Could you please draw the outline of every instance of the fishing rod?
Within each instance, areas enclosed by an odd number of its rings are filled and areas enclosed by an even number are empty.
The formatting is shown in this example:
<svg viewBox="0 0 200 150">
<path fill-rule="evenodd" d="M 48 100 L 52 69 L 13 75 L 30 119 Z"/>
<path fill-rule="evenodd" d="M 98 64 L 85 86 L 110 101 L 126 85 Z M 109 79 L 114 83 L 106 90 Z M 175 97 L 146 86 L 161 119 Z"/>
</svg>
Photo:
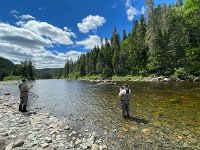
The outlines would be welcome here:
<svg viewBox="0 0 200 150">
<path fill-rule="evenodd" d="M 29 91 L 28 94 L 29 95 L 36 98 L 40 98 L 39 97 L 38 95 L 34 93 Z"/>
</svg>

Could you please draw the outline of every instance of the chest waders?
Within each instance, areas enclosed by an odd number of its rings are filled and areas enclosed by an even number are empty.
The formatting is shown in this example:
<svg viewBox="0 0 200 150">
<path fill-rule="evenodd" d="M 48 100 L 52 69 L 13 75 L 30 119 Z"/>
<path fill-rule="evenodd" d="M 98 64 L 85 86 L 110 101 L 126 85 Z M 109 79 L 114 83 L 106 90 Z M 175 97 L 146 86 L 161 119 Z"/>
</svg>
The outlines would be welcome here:
<svg viewBox="0 0 200 150">
<path fill-rule="evenodd" d="M 130 89 L 126 90 L 126 94 L 122 94 L 121 99 L 121 104 L 122 114 L 124 118 L 129 118 L 130 117 L 129 108 L 129 103 L 130 97 L 129 90 Z"/>
</svg>

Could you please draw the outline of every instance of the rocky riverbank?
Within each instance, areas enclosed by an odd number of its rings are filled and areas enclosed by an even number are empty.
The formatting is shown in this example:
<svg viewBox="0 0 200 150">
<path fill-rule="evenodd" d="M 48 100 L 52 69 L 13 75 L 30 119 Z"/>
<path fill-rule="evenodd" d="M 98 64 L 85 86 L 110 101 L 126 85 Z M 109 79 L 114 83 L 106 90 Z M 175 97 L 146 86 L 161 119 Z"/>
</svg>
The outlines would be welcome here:
<svg viewBox="0 0 200 150">
<path fill-rule="evenodd" d="M 102 150 L 107 149 L 107 146 L 104 144 L 102 139 L 96 139 L 96 133 L 91 131 L 87 130 L 83 133 L 74 130 L 70 125 L 70 120 L 65 118 L 65 119 L 60 120 L 53 116 L 49 113 L 41 113 L 37 112 L 40 108 L 34 108 L 31 112 L 27 113 L 22 113 L 18 111 L 18 98 L 11 96 L 0 96 L 0 116 L 1 120 L 0 125 L 0 150 L 31 150 L 44 150 L 42 149 L 51 150 L 61 150 L 68 149 L 72 150 L 74 149 L 78 150 L 87 149 L 98 150 L 98 149 Z"/>
<path fill-rule="evenodd" d="M 91 78 L 89 77 L 85 78 L 81 78 L 78 80 L 83 80 L 93 82 L 101 82 L 114 83 L 116 81 L 133 81 L 138 82 L 136 81 L 152 82 L 200 82 L 200 76 L 198 77 L 194 77 L 190 78 L 186 76 L 169 77 L 160 76 L 158 77 L 114 77 L 107 79 L 93 78 L 95 77 Z"/>
</svg>

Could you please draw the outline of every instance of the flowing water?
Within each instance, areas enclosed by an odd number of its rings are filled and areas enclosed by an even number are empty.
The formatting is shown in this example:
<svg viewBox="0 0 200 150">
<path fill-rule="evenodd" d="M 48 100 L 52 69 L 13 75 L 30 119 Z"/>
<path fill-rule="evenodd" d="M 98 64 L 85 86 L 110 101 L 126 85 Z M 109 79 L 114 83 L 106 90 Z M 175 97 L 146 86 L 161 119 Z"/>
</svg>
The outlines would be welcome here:
<svg viewBox="0 0 200 150">
<path fill-rule="evenodd" d="M 117 85 L 103 84 L 99 84 L 82 81 L 52 80 L 36 80 L 36 81 L 29 83 L 34 85 L 30 92 L 36 93 L 40 97 L 37 99 L 29 95 L 29 109 L 36 107 L 42 107 L 41 111 L 50 112 L 54 115 L 60 118 L 67 117 L 73 119 L 72 124 L 75 129 L 82 131 L 87 130 L 96 131 L 98 136 L 102 138 L 108 144 L 111 149 L 157 149 L 178 149 L 184 147 L 192 149 L 200 148 L 199 146 L 200 136 L 200 83 L 168 83 L 146 82 L 128 82 L 132 92 L 132 96 L 130 104 L 131 119 L 127 120 L 122 118 L 118 95 L 119 91 L 119 86 L 123 85 L 123 82 L 117 82 Z M 0 84 L 0 95 L 8 91 L 14 96 L 19 96 L 18 84 Z"/>
</svg>

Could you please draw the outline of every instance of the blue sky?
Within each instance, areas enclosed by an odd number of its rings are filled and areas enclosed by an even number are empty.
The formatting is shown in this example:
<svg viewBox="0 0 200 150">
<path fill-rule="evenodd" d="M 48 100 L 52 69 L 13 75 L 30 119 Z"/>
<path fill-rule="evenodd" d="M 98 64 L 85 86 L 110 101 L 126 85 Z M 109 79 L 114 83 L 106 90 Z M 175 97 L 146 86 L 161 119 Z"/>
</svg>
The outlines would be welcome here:
<svg viewBox="0 0 200 150">
<path fill-rule="evenodd" d="M 0 0 L 0 56 L 7 58 L 15 63 L 19 63 L 26 59 L 32 59 L 35 63 L 37 68 L 63 67 L 67 58 L 76 60 L 80 54 L 91 50 L 94 46 L 100 44 L 100 38 L 106 38 L 110 39 L 114 25 L 116 27 L 118 32 L 121 34 L 124 28 L 128 33 L 132 27 L 134 19 L 139 19 L 141 14 L 145 13 L 145 5 L 143 0 L 17 0 Z M 165 0 L 166 3 L 175 3 L 177 0 Z M 154 0 L 156 4 L 164 2 L 162 1 Z"/>
</svg>

